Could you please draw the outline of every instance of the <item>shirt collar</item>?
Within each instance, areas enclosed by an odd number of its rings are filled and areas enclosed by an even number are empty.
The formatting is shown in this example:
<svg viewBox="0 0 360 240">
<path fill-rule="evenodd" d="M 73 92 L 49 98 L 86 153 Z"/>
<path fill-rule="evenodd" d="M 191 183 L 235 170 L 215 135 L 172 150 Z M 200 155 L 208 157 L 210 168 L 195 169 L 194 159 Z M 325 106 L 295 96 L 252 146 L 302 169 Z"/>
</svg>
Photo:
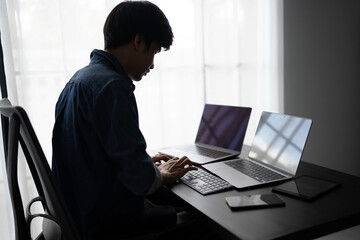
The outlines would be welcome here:
<svg viewBox="0 0 360 240">
<path fill-rule="evenodd" d="M 91 52 L 90 59 L 91 57 L 91 62 L 94 62 L 105 61 L 114 68 L 115 71 L 122 75 L 125 75 L 127 80 L 131 85 L 132 89 L 135 90 L 135 86 L 132 81 L 114 55 L 108 52 L 101 50 L 95 49 Z"/>
</svg>

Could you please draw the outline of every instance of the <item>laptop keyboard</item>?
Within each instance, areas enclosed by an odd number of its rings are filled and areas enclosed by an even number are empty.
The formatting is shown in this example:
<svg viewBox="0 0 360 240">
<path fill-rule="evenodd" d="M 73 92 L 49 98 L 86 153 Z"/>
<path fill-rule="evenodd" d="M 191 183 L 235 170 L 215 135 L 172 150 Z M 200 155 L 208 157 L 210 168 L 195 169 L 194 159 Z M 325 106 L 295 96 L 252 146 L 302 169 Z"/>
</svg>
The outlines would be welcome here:
<svg viewBox="0 0 360 240">
<path fill-rule="evenodd" d="M 207 148 L 194 145 L 187 145 L 189 146 L 185 146 L 182 150 L 183 150 L 190 153 L 204 156 L 212 158 L 218 158 L 227 156 L 230 154 L 227 152 L 225 152 L 217 150 Z"/>
<path fill-rule="evenodd" d="M 284 176 L 268 169 L 260 165 L 247 160 L 239 160 L 235 161 L 231 161 L 225 162 L 224 163 L 248 176 L 253 178 L 260 182 L 267 182 L 280 179 L 285 178 Z"/>
<path fill-rule="evenodd" d="M 196 171 L 190 171 L 184 175 L 181 179 L 182 182 L 200 193 L 204 195 L 206 195 L 228 189 L 232 188 L 233 187 L 229 183 L 222 179 L 212 174 L 201 168 L 197 168 L 199 169 Z"/>
</svg>

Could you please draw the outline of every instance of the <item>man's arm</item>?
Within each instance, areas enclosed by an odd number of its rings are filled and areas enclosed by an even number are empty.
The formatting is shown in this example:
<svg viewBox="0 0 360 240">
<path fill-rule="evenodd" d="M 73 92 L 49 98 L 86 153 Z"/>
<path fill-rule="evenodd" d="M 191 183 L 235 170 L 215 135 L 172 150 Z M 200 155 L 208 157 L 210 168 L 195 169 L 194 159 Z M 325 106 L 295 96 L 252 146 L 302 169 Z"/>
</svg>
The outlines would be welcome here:
<svg viewBox="0 0 360 240">
<path fill-rule="evenodd" d="M 138 121 L 138 117 L 136 103 L 131 87 L 119 80 L 120 81 L 114 81 L 107 85 L 96 98 L 96 104 L 93 113 L 93 123 L 95 131 L 108 158 L 103 160 L 109 161 L 110 164 L 114 164 L 116 171 L 116 178 L 135 195 L 145 195 L 149 190 L 154 182 L 155 176 L 154 165 L 150 157 L 146 151 L 146 142 L 139 128 Z"/>
</svg>

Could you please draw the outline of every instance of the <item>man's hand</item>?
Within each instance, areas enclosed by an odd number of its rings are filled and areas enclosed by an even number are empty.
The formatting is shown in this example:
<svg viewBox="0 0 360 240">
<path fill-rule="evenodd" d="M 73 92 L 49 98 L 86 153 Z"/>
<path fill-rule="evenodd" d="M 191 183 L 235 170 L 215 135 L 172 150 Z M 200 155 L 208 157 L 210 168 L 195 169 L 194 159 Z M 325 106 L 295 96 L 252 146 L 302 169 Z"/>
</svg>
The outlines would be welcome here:
<svg viewBox="0 0 360 240">
<path fill-rule="evenodd" d="M 159 169 L 162 175 L 163 183 L 163 185 L 175 182 L 188 172 L 188 171 L 193 170 L 197 170 L 197 168 L 193 166 L 192 167 L 192 162 L 186 157 L 185 156 L 181 158 L 173 158 L 159 165 L 158 166 Z"/>
<path fill-rule="evenodd" d="M 166 161 L 165 162 L 171 159 L 172 159 L 172 157 L 168 155 L 164 154 L 156 154 L 156 155 L 152 157 L 152 162 L 158 166 L 162 164 L 162 161 Z"/>
</svg>

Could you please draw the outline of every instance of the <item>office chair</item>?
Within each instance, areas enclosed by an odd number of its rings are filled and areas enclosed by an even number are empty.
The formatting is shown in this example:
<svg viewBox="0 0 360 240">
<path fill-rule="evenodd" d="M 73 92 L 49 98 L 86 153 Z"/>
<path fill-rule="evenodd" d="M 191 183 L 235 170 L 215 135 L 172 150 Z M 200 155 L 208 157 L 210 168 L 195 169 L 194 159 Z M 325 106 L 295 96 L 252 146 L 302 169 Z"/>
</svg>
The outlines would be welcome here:
<svg viewBox="0 0 360 240">
<path fill-rule="evenodd" d="M 58 191 L 50 168 L 28 117 L 24 109 L 19 106 L 12 106 L 9 99 L 5 98 L 0 101 L 0 111 L 3 122 L 7 122 L 8 130 L 3 132 L 4 147 L 7 146 L 5 150 L 5 156 L 9 187 L 14 216 L 16 240 L 26 240 L 31 239 L 30 226 L 33 219 L 39 217 L 43 218 L 43 225 L 42 231 L 36 239 L 55 240 L 81 240 L 79 234 L 75 228 L 70 215 L 67 211 L 66 207 Z M 17 172 L 18 156 L 18 148 L 19 142 L 23 151 L 39 195 L 28 203 L 25 214 L 19 188 Z M 146 239 L 156 239 L 160 236 L 193 223 L 195 219 L 193 215 L 185 211 L 177 213 L 177 222 L 176 226 L 153 232 L 124 237 L 127 239 L 135 240 Z M 31 206 L 36 202 L 41 202 L 45 213 L 31 214 Z"/>
<path fill-rule="evenodd" d="M 9 100 L 5 98 L 0 101 L 0 111 L 3 118 L 8 121 L 8 131 L 3 133 L 5 150 L 5 159 L 11 200 L 13 209 L 16 240 L 26 240 L 31 239 L 30 226 L 33 219 L 39 217 L 43 218 L 43 226 L 41 234 L 36 239 L 57 240 L 65 239 L 74 240 L 80 239 L 69 214 L 55 184 L 52 173 L 33 128 L 24 109 L 19 106 L 12 106 Z M 21 194 L 19 188 L 17 172 L 18 158 L 18 150 L 19 142 L 24 153 L 28 165 L 36 186 L 39 196 L 31 200 L 26 207 L 26 213 L 24 211 Z M 41 202 L 45 213 L 39 213 L 35 214 L 31 213 L 31 206 L 36 202 Z"/>
</svg>

